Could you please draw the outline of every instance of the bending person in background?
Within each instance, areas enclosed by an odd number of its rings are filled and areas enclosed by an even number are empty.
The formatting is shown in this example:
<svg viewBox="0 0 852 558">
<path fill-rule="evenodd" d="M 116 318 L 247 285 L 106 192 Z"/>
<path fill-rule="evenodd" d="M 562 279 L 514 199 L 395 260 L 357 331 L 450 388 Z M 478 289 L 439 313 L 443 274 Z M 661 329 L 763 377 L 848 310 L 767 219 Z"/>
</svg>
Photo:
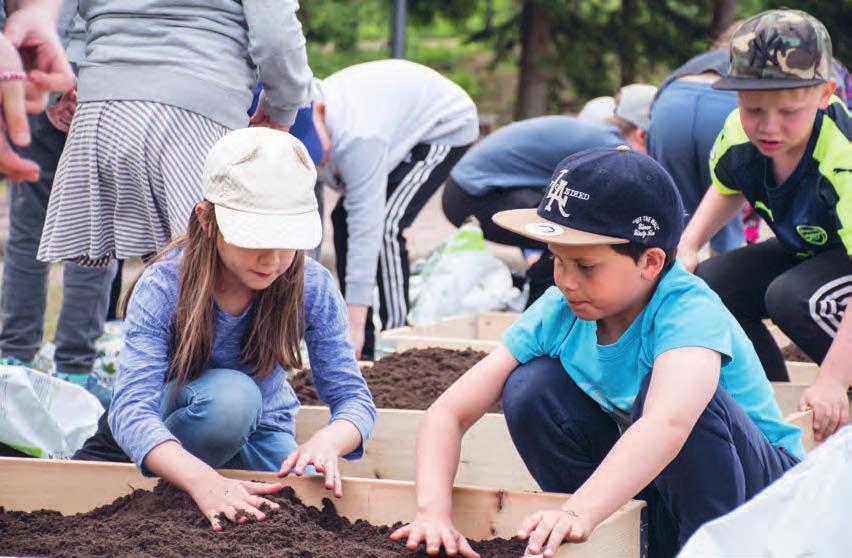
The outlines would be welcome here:
<svg viewBox="0 0 852 558">
<path fill-rule="evenodd" d="M 528 307 L 553 284 L 553 259 L 546 252 L 546 244 L 512 232 L 493 223 L 492 215 L 504 210 L 537 207 L 556 165 L 567 156 L 590 148 L 613 147 L 625 144 L 640 152 L 645 152 L 645 132 L 649 125 L 649 109 L 657 88 L 647 85 L 635 84 L 621 88 L 614 114 L 609 115 L 606 122 L 592 123 L 568 116 L 544 116 L 512 123 L 490 134 L 464 155 L 451 172 L 442 195 L 442 211 L 452 224 L 459 227 L 472 217 L 476 218 L 487 240 L 521 248 L 531 263 L 525 276 L 529 285 Z"/>
<path fill-rule="evenodd" d="M 315 134 L 320 138 L 325 151 L 320 167 L 321 179 L 343 194 L 331 214 L 338 275 L 347 303 L 352 338 L 358 358 L 372 359 L 375 342 L 372 308 L 375 286 L 379 291 L 379 315 L 384 329 L 406 325 L 409 308 L 409 256 L 404 233 L 431 197 L 446 179 L 451 169 L 479 134 L 476 105 L 463 89 L 431 68 L 403 60 L 382 60 L 348 67 L 316 83 L 313 108 L 314 127 L 297 135 L 308 146 Z"/>
<path fill-rule="evenodd" d="M 852 233 L 852 120 L 845 104 L 833 94 L 837 83 L 830 77 L 831 41 L 823 24 L 808 14 L 795 10 L 777 10 L 762 13 L 746 21 L 736 32 L 731 44 L 732 64 L 729 74 L 712 85 L 716 88 L 737 91 L 738 108 L 728 118 L 712 150 L 710 163 L 713 187 L 709 189 L 680 241 L 679 256 L 688 270 L 695 270 L 721 297 L 750 338 L 771 381 L 786 381 L 788 377 L 783 355 L 762 320 L 769 318 L 821 368 L 815 384 L 804 394 L 800 405 L 813 407 L 815 438 L 822 439 L 848 420 L 848 398 L 852 353 L 852 313 L 846 311 L 852 290 Z M 748 201 L 774 233 L 776 237 L 697 263 L 697 251 Z M 789 51 L 780 64 L 776 54 Z"/>
</svg>

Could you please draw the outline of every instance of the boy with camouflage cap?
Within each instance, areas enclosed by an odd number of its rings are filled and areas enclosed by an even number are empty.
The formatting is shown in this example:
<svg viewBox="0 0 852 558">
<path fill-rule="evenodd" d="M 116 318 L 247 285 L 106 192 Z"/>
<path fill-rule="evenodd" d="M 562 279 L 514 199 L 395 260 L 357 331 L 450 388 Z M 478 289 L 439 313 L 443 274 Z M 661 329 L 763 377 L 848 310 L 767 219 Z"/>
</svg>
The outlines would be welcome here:
<svg viewBox="0 0 852 558">
<path fill-rule="evenodd" d="M 710 154 L 712 184 L 681 239 L 679 254 L 687 269 L 694 270 L 717 292 L 748 334 L 770 379 L 784 381 L 788 379 L 783 356 L 762 320 L 769 317 L 822 368 L 817 381 L 804 395 L 800 404 L 815 409 L 814 429 L 817 440 L 827 436 L 848 420 L 847 389 L 852 379 L 848 363 L 852 356 L 852 318 L 843 315 L 852 287 L 852 157 L 850 115 L 845 105 L 834 94 L 836 83 L 829 76 L 832 44 L 824 25 L 805 12 L 784 9 L 764 12 L 744 22 L 731 39 L 731 72 L 712 87 L 737 91 L 738 109 L 729 116 Z M 696 252 L 748 200 L 775 233 L 775 238 L 713 258 L 696 267 Z"/>
</svg>

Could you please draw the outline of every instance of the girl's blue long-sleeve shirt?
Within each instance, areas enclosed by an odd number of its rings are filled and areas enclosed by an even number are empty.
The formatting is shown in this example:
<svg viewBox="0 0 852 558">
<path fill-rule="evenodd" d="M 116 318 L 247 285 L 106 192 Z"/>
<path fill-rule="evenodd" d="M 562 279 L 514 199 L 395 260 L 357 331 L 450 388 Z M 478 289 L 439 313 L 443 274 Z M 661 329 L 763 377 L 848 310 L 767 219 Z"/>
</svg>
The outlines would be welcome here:
<svg viewBox="0 0 852 558">
<path fill-rule="evenodd" d="M 160 406 L 171 356 L 170 347 L 178 298 L 181 255 L 177 254 L 150 266 L 139 280 L 130 302 L 125 322 L 125 345 L 120 356 L 114 394 L 109 414 L 109 423 L 116 441 L 140 468 L 147 453 L 161 443 L 176 439 L 166 427 L 160 415 Z M 354 357 L 354 351 L 349 337 L 345 303 L 330 273 L 317 262 L 306 257 L 304 276 L 305 339 L 314 380 L 320 399 L 330 406 L 331 420 L 345 419 L 355 425 L 361 435 L 363 445 L 345 457 L 352 459 L 359 458 L 375 423 L 376 411 L 371 395 Z M 300 404 L 287 379 L 287 372 L 278 364 L 270 375 L 256 381 L 262 396 L 262 413 L 260 425 L 295 435 L 295 423 Z M 232 316 L 215 306 L 215 338 L 208 368 L 230 368 L 252 374 L 250 367 L 240 362 L 241 342 L 252 318 L 253 305 L 238 316 Z"/>
</svg>

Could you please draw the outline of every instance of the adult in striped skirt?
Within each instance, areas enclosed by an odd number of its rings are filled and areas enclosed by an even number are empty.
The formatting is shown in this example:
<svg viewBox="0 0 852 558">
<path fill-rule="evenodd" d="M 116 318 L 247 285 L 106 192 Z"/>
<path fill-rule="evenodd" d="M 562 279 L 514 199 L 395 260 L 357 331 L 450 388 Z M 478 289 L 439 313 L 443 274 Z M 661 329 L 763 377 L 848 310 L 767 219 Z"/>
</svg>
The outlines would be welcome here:
<svg viewBox="0 0 852 558">
<path fill-rule="evenodd" d="M 201 3 L 177 0 L 90 0 L 79 5 L 88 32 L 85 61 L 80 64 L 78 87 L 79 103 L 57 171 L 38 256 L 42 261 L 72 261 L 88 266 L 101 266 L 112 260 L 152 254 L 184 231 L 193 206 L 202 199 L 202 166 L 209 148 L 230 130 L 249 125 L 247 112 L 258 71 L 266 86 L 264 109 L 274 127 L 288 128 L 307 93 L 311 77 L 306 58 L 304 37 L 295 14 L 299 4 L 294 0 L 276 3 L 252 2 Z"/>
<path fill-rule="evenodd" d="M 374 347 L 372 312 L 374 286 L 379 287 L 379 314 L 384 328 L 400 327 L 406 323 L 409 306 L 409 261 L 404 233 L 430 198 L 447 178 L 451 169 L 478 136 L 478 116 L 473 100 L 459 86 L 428 67 L 402 60 L 384 60 L 351 66 L 314 83 L 313 100 L 314 127 L 299 134 L 306 145 L 321 141 L 326 154 L 320 167 L 321 179 L 343 194 L 332 213 L 337 269 L 347 304 L 352 338 L 359 358 L 372 358 Z"/>
<path fill-rule="evenodd" d="M 44 337 L 44 320 L 47 301 L 50 266 L 36 257 L 54 177 L 76 103 L 76 92 L 72 89 L 50 106 L 45 113 L 30 115 L 29 124 L 32 139 L 28 146 L 15 148 L 17 155 L 29 165 L 31 172 L 10 172 L 10 192 L 9 233 L 5 245 L 0 313 L 2 320 L 0 331 L 1 364 L 31 366 Z M 69 263 L 63 267 L 63 292 L 61 309 L 54 337 L 55 351 L 53 356 L 57 377 L 84 387 L 101 398 L 108 396 L 90 373 L 96 356 L 95 341 L 102 331 L 109 285 L 115 267 L 89 268 Z M 76 3 L 64 4 L 58 18 L 57 33 L 66 48 L 68 60 L 74 64 L 79 63 L 85 47 L 85 31 L 76 11 Z"/>
</svg>

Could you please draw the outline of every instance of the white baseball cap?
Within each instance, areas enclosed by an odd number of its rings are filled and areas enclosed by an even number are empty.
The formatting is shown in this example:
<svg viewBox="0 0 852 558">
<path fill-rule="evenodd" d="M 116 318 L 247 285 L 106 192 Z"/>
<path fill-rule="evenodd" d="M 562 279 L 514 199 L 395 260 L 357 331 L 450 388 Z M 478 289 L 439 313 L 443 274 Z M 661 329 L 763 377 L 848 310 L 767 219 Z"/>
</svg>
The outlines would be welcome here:
<svg viewBox="0 0 852 558">
<path fill-rule="evenodd" d="M 226 242 L 239 247 L 257 249 L 313 249 L 321 242 L 322 224 L 314 191 L 317 175 L 315 167 L 304 145 L 289 133 L 262 127 L 235 129 L 222 138 L 210 149 L 205 162 L 203 176 L 206 199 L 214 204 L 216 220 Z"/>
<path fill-rule="evenodd" d="M 651 107 L 657 91 L 656 87 L 645 84 L 631 84 L 621 88 L 617 97 L 617 105 L 615 109 L 615 115 L 632 124 L 647 131 L 650 125 L 650 117 Z"/>
<path fill-rule="evenodd" d="M 608 118 L 614 115 L 616 104 L 614 97 L 610 96 L 602 96 L 589 100 L 585 104 L 577 116 L 578 120 L 594 124 L 604 122 Z"/>
</svg>

